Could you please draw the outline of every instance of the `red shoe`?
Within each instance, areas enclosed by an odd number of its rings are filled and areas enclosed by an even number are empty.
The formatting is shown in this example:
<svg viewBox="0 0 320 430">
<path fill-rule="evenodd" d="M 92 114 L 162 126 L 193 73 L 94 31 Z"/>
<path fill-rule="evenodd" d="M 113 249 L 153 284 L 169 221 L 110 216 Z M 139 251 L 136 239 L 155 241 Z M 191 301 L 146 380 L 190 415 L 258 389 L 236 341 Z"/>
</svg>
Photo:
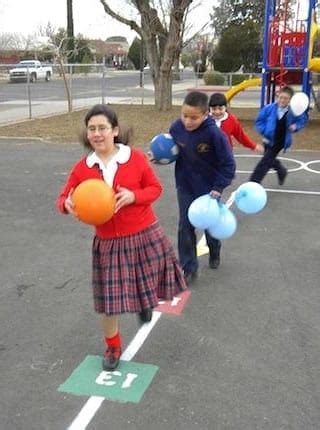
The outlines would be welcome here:
<svg viewBox="0 0 320 430">
<path fill-rule="evenodd" d="M 111 371 L 116 369 L 118 365 L 120 360 L 121 352 L 122 352 L 120 347 L 108 347 L 104 354 L 102 365 L 103 370 L 107 371 Z"/>
</svg>

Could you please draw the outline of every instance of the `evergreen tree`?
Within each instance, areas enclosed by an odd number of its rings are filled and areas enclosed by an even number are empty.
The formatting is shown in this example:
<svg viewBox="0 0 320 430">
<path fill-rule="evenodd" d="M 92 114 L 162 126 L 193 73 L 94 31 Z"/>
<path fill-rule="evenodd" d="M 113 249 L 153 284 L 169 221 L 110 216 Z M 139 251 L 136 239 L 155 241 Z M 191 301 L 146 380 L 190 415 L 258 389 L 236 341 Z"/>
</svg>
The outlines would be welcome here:
<svg viewBox="0 0 320 430">
<path fill-rule="evenodd" d="M 216 37 L 220 37 L 223 32 L 232 23 L 239 25 L 245 25 L 248 20 L 256 24 L 263 25 L 265 8 L 265 0 L 257 0 L 253 1 L 247 0 L 221 0 L 218 6 L 213 6 L 213 12 L 210 16 L 212 20 L 212 24 L 211 25 L 214 30 Z"/>
<path fill-rule="evenodd" d="M 128 56 L 128 57 L 132 62 L 133 63 L 136 70 L 140 70 L 141 64 L 140 65 L 141 59 L 141 41 L 137 36 L 133 41 L 129 49 Z M 142 69 L 143 67 L 145 65 L 142 65 Z"/>
<path fill-rule="evenodd" d="M 245 70 L 249 72 L 257 71 L 258 62 L 262 59 L 262 48 L 260 38 L 260 27 L 256 24 L 249 20 L 242 24 L 234 23 L 230 23 L 227 29 L 222 34 L 217 49 L 214 62 L 214 65 L 216 69 L 222 72 L 230 72 L 238 70 L 243 65 Z"/>
</svg>

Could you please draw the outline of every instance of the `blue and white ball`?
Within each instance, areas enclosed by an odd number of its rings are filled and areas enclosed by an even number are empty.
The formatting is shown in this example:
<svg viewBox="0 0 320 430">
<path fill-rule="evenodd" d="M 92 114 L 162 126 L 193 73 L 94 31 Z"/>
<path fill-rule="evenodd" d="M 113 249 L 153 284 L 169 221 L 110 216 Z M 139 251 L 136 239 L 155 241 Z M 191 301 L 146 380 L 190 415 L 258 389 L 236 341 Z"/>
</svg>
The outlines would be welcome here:
<svg viewBox="0 0 320 430">
<path fill-rule="evenodd" d="M 151 140 L 150 145 L 149 156 L 150 160 L 160 164 L 169 164 L 175 161 L 178 157 L 179 149 L 172 136 L 168 133 L 162 133 L 157 135 Z"/>
</svg>

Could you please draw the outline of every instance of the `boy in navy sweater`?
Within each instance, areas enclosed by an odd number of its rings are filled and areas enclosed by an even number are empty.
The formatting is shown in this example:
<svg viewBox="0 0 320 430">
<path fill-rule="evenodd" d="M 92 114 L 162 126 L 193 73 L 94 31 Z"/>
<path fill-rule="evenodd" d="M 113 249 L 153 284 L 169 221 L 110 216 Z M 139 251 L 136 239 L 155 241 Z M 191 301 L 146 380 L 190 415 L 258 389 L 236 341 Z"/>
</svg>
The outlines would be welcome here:
<svg viewBox="0 0 320 430">
<path fill-rule="evenodd" d="M 181 117 L 171 125 L 170 132 L 179 147 L 179 154 L 175 166 L 175 176 L 179 209 L 178 242 L 178 248 L 180 261 L 188 285 L 197 278 L 198 262 L 196 251 L 196 238 L 195 229 L 190 223 L 187 215 L 189 207 L 193 200 L 204 194 L 211 193 L 213 198 L 220 198 L 223 189 L 231 183 L 235 173 L 235 162 L 231 148 L 225 136 L 215 124 L 212 117 L 208 115 L 208 98 L 206 94 L 196 91 L 190 93 L 186 96 L 181 109 Z M 220 254 L 221 242 L 205 232 L 210 255 L 209 260 L 209 266 L 215 270 L 220 264 Z"/>
</svg>

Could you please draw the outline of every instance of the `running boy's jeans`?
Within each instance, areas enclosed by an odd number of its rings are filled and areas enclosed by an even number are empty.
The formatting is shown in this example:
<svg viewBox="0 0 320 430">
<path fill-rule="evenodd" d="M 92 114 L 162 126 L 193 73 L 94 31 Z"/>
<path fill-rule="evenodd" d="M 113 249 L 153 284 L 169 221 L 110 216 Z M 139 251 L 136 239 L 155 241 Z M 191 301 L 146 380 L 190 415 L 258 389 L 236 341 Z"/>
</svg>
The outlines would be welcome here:
<svg viewBox="0 0 320 430">
<path fill-rule="evenodd" d="M 271 168 L 276 169 L 278 176 L 282 176 L 286 173 L 286 169 L 283 165 L 276 157 L 283 147 L 282 145 L 268 146 L 266 144 L 264 154 L 256 166 L 249 179 L 249 181 L 260 183 Z"/>
<path fill-rule="evenodd" d="M 178 242 L 178 246 L 179 258 L 182 268 L 185 273 L 194 273 L 198 270 L 197 245 L 197 239 L 195 229 L 189 221 L 187 213 L 190 205 L 195 198 L 187 193 L 178 189 L 177 193 L 179 208 Z M 218 240 L 210 236 L 207 232 L 205 232 L 208 248 L 209 246 L 210 257 L 214 259 L 220 255 L 221 242 Z"/>
</svg>

